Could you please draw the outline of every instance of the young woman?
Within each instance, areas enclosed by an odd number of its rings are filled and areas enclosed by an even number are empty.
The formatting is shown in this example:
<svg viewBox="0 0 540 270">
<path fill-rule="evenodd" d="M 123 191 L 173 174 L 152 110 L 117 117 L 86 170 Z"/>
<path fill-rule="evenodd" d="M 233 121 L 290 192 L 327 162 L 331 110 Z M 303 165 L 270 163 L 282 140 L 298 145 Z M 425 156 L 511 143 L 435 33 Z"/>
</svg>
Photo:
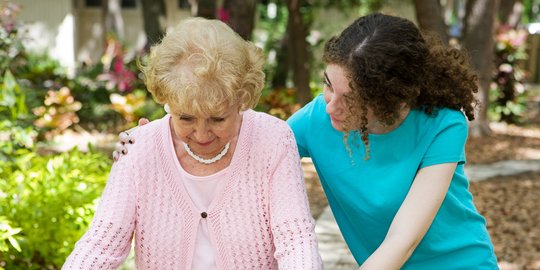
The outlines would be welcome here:
<svg viewBox="0 0 540 270">
<path fill-rule="evenodd" d="M 371 14 L 355 21 L 340 34 L 327 42 L 324 52 L 324 59 L 326 63 L 324 95 L 318 97 L 287 120 L 294 132 L 301 156 L 310 156 L 314 163 L 339 227 L 354 256 L 363 269 L 497 269 L 496 259 L 483 217 L 475 209 L 464 170 L 467 121 L 474 118 L 474 94 L 477 90 L 476 77 L 469 69 L 465 56 L 456 49 L 450 49 L 423 36 L 415 25 L 406 19 L 380 14 Z"/>
</svg>

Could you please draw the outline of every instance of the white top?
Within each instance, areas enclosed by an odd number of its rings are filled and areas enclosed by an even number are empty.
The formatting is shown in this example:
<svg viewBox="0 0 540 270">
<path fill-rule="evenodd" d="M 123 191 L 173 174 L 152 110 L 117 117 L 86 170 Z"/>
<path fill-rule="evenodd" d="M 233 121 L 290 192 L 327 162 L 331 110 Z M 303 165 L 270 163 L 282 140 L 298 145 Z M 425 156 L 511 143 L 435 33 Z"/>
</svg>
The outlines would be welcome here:
<svg viewBox="0 0 540 270">
<path fill-rule="evenodd" d="M 200 211 L 201 213 L 206 212 L 216 195 L 216 193 L 225 182 L 223 178 L 228 167 L 210 176 L 195 176 L 188 173 L 182 167 L 181 169 L 183 176 L 183 183 L 187 192 L 193 203 Z M 217 270 L 215 255 L 215 251 L 209 236 L 208 226 L 208 222 L 206 218 L 201 218 L 198 228 L 195 243 L 193 258 L 192 270 Z"/>
</svg>

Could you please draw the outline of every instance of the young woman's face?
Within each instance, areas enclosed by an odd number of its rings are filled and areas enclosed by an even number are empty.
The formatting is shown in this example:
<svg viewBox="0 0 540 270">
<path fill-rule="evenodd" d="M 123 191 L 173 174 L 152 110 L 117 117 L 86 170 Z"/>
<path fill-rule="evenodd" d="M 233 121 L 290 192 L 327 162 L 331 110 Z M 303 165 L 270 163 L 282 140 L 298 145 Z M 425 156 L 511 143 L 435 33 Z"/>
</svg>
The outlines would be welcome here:
<svg viewBox="0 0 540 270">
<path fill-rule="evenodd" d="M 344 124 L 351 111 L 347 108 L 346 97 L 352 91 L 349 85 L 349 80 L 345 69 L 338 65 L 334 64 L 328 64 L 324 74 L 324 98 L 327 104 L 326 111 L 330 115 L 332 126 L 339 131 L 345 131 Z M 369 129 L 377 121 L 372 110 L 368 106 L 367 117 L 368 123 L 367 128 Z M 348 129 L 355 129 L 354 126 Z"/>
<path fill-rule="evenodd" d="M 209 117 L 203 117 L 192 114 L 188 112 L 182 112 L 175 108 L 171 107 L 171 122 L 173 127 L 173 131 L 177 138 L 178 138 L 188 145 L 194 153 L 202 157 L 213 157 L 223 150 L 225 145 L 238 135 L 240 128 L 242 115 L 239 111 L 239 107 L 234 106 L 227 111 L 218 115 L 213 115 Z"/>
<path fill-rule="evenodd" d="M 338 65 L 332 64 L 328 64 L 324 73 L 324 99 L 327 104 L 326 111 L 330 117 L 332 125 L 337 131 L 344 131 L 344 123 L 350 113 L 346 106 L 345 97 L 346 95 L 351 92 L 351 88 L 349 86 L 349 81 L 346 75 L 345 69 Z"/>
</svg>

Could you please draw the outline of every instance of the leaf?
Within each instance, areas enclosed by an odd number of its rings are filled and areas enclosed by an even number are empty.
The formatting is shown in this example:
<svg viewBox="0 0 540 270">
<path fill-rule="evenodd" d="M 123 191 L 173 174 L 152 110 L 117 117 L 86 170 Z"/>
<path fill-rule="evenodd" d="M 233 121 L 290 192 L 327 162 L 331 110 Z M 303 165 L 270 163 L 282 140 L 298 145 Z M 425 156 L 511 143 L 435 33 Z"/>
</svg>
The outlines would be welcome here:
<svg viewBox="0 0 540 270">
<path fill-rule="evenodd" d="M 16 83 L 14 78 L 10 71 L 6 71 L 3 80 L 3 84 L 2 91 L 0 97 L 0 105 L 2 105 L 11 108 L 15 105 L 16 101 L 16 96 L 15 89 Z"/>
<path fill-rule="evenodd" d="M 20 228 L 12 228 L 10 229 L 9 229 L 7 234 L 8 236 L 12 236 L 17 234 L 23 230 Z"/>
<path fill-rule="evenodd" d="M 19 85 L 16 79 L 11 72 L 7 70 L 4 75 L 3 80 L 3 85 L 0 85 L 0 105 L 7 108 L 10 112 L 11 116 L 11 119 L 17 119 L 21 115 L 27 113 L 27 107 L 25 103 L 25 97 L 21 90 Z M 5 109 L 2 109 L 3 112 Z"/>
<path fill-rule="evenodd" d="M 19 243 L 17 241 L 14 237 L 8 237 L 8 239 L 11 244 L 17 251 L 21 252 L 23 250 L 20 247 Z"/>
</svg>

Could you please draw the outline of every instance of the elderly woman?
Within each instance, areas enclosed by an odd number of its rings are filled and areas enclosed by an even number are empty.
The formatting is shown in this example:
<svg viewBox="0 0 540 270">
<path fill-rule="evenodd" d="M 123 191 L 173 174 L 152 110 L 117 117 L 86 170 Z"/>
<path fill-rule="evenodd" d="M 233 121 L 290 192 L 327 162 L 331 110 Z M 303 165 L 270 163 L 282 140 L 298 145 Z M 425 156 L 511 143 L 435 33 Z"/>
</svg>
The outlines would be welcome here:
<svg viewBox="0 0 540 270">
<path fill-rule="evenodd" d="M 116 269 L 129 253 L 133 235 L 135 239 L 135 260 L 138 269 L 322 269 L 322 264 L 317 249 L 313 220 L 310 214 L 297 148 L 292 132 L 286 123 L 268 115 L 251 110 L 258 100 L 264 81 L 262 51 L 244 40 L 222 22 L 197 18 L 192 18 L 183 21 L 152 49 L 147 63 L 142 68 L 148 89 L 158 103 L 167 105 L 169 111 L 166 116 L 134 130 L 130 135 L 139 142 L 129 149 L 132 154 L 114 164 L 100 203 L 89 230 L 78 242 L 62 269 Z"/>
<path fill-rule="evenodd" d="M 429 35 L 422 34 L 415 24 L 407 19 L 376 13 L 358 18 L 338 35 L 328 40 L 324 49 L 323 58 L 326 64 L 323 93 L 293 115 L 288 121 L 295 135 L 300 154 L 312 159 L 341 232 L 361 270 L 376 269 L 439 269 L 498 269 L 497 260 L 484 218 L 476 210 L 464 170 L 468 120 L 474 120 L 475 94 L 478 90 L 477 77 L 470 68 L 464 52 L 446 46 Z"/>
</svg>

